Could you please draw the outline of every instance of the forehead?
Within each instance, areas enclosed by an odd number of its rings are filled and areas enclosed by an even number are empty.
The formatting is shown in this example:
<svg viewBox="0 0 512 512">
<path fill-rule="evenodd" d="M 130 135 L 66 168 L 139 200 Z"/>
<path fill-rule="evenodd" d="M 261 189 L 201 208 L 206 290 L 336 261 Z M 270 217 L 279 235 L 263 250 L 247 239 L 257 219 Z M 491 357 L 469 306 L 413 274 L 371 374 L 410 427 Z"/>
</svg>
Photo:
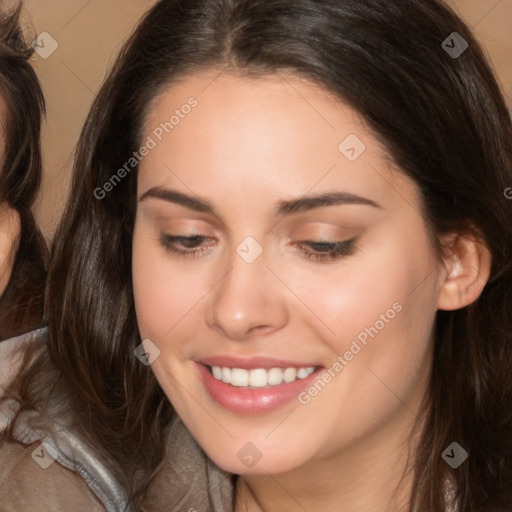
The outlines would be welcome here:
<svg viewBox="0 0 512 512">
<path fill-rule="evenodd" d="M 329 144 L 337 149 L 336 140 L 345 129 L 352 128 L 361 134 L 367 130 L 358 114 L 327 90 L 300 77 L 287 75 L 267 75 L 259 77 L 248 77 L 211 71 L 185 76 L 154 99 L 150 107 L 145 120 L 146 131 L 151 131 L 170 118 L 175 111 L 181 110 L 192 97 L 198 104 L 172 129 L 172 139 L 177 142 L 189 136 L 191 131 L 202 134 L 201 145 L 206 146 L 214 139 L 218 148 L 222 147 L 222 140 L 234 150 L 243 149 L 249 157 L 255 151 L 260 157 L 264 151 L 263 143 L 277 145 L 296 138 L 309 139 L 313 145 L 324 139 L 325 150 Z M 251 139 L 260 144 L 250 144 Z M 282 146 L 282 152 L 286 152 L 286 146 Z"/>
<path fill-rule="evenodd" d="M 415 195 L 414 183 L 394 166 L 391 158 L 357 112 L 323 88 L 296 76 L 276 75 L 252 78 L 211 71 L 185 77 L 157 97 L 152 104 L 145 119 L 143 142 L 152 139 L 154 147 L 139 165 L 139 189 L 155 186 L 186 186 L 198 194 L 219 192 L 218 199 L 259 192 L 270 201 L 287 195 L 294 196 L 303 194 L 314 187 L 328 189 L 348 188 L 350 192 L 396 195 L 398 189 L 410 187 L 402 193 Z"/>
</svg>

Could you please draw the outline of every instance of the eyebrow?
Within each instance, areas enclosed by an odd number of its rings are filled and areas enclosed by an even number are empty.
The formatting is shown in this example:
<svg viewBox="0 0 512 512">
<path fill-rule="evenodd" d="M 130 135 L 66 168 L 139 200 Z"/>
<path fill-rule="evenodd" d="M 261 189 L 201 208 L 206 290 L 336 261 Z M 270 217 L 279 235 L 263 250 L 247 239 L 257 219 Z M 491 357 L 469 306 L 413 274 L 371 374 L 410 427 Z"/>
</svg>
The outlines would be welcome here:
<svg viewBox="0 0 512 512">
<path fill-rule="evenodd" d="M 381 205 L 370 199 L 347 192 L 328 192 L 320 194 L 305 196 L 296 199 L 281 201 L 276 205 L 273 211 L 276 216 L 285 216 L 312 210 L 323 207 L 346 205 L 364 205 L 376 208 L 383 209 Z M 208 213 L 217 216 L 214 207 L 208 201 L 184 194 L 175 190 L 158 187 L 152 187 L 140 197 L 139 202 L 149 198 L 154 198 L 159 199 L 180 205 L 200 213 Z"/>
</svg>

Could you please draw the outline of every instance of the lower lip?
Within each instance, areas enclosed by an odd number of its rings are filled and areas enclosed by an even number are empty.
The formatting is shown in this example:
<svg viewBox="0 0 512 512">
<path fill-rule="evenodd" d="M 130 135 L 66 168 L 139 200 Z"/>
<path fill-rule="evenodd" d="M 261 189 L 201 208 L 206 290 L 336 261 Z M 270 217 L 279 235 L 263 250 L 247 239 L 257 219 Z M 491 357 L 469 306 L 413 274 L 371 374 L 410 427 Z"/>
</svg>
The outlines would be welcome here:
<svg viewBox="0 0 512 512">
<path fill-rule="evenodd" d="M 237 413 L 253 414 L 269 412 L 278 408 L 294 399 L 312 383 L 324 369 L 319 368 L 305 378 L 282 384 L 270 387 L 250 389 L 236 387 L 218 380 L 214 378 L 205 364 L 197 363 L 202 380 L 210 395 L 214 400 L 227 409 Z"/>
</svg>

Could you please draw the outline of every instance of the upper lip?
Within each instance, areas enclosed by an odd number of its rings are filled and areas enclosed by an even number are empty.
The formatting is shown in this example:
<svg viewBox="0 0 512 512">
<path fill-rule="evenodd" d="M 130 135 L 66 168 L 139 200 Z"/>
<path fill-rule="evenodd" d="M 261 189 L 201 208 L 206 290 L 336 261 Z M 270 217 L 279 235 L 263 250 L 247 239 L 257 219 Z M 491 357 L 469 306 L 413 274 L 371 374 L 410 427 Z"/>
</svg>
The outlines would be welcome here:
<svg viewBox="0 0 512 512">
<path fill-rule="evenodd" d="M 264 369 L 277 368 L 291 368 L 289 367 L 299 368 L 316 367 L 320 365 L 310 362 L 305 363 L 274 358 L 267 356 L 262 356 L 238 357 L 231 355 L 217 355 L 198 359 L 196 362 L 211 366 L 247 369 L 247 370 L 260 368 Z"/>
</svg>

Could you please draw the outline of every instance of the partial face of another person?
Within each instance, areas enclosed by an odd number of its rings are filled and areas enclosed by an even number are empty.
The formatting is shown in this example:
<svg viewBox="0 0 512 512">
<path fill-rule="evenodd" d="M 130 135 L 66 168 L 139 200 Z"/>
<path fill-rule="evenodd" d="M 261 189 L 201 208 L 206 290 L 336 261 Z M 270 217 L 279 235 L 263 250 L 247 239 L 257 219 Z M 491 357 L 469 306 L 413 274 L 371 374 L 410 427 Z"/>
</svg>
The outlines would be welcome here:
<svg viewBox="0 0 512 512">
<path fill-rule="evenodd" d="M 0 296 L 4 291 L 10 279 L 16 253 L 20 231 L 20 219 L 18 213 L 4 202 L 0 202 Z M 7 116 L 7 108 L 4 100 L 0 97 L 0 127 L 1 131 L 0 136 L 0 166 L 3 165 L 3 156 L 5 145 L 5 136 L 4 129 Z M 0 198 L 2 195 L 2 191 L 0 191 Z"/>
<path fill-rule="evenodd" d="M 393 166 L 357 113 L 322 89 L 295 77 L 270 76 L 256 79 L 212 72 L 188 76 L 159 96 L 146 116 L 141 144 L 149 147 L 139 167 L 138 200 L 133 246 L 133 282 L 139 330 L 149 352 L 157 356 L 151 368 L 181 418 L 207 454 L 224 469 L 239 474 L 283 472 L 332 458 L 412 422 L 427 384 L 431 364 L 432 328 L 446 269 L 436 263 L 415 183 Z"/>
<path fill-rule="evenodd" d="M 20 229 L 20 221 L 18 213 L 14 210 L 4 205 L 0 205 L 0 296 L 7 286 L 11 276 L 14 262 Z"/>
</svg>

